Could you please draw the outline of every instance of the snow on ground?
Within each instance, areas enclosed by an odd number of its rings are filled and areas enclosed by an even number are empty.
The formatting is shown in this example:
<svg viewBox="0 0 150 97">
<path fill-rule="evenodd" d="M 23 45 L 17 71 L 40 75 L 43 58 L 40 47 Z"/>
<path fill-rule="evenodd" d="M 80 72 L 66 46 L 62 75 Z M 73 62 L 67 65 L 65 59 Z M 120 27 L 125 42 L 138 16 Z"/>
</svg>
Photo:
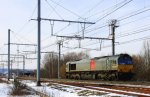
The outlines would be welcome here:
<svg viewBox="0 0 150 97">
<path fill-rule="evenodd" d="M 97 89 L 102 89 L 107 91 L 108 90 L 115 91 L 116 92 L 120 92 L 133 94 L 137 95 L 150 96 L 150 94 L 140 93 L 127 91 L 121 90 L 111 89 L 98 87 L 91 87 Z M 90 87 L 92 86 L 88 86 L 86 87 Z"/>
<path fill-rule="evenodd" d="M 9 83 L 0 83 L 0 97 L 41 97 L 37 95 L 30 95 L 16 96 L 12 96 L 10 95 L 13 87 L 13 84 L 11 83 L 7 84 Z M 7 81 L 7 79 L 3 78 L 3 80 Z M 13 81 L 13 79 L 10 80 Z"/>
<path fill-rule="evenodd" d="M 113 93 L 106 92 L 104 91 L 100 91 L 89 89 L 78 87 L 68 85 L 64 85 L 55 83 L 42 83 L 42 86 L 36 86 L 36 82 L 32 81 L 22 81 L 22 83 L 23 83 L 37 91 L 46 94 L 51 97 L 109 97 L 113 96 L 126 97 L 130 97 L 126 95 L 122 95 Z"/>
<path fill-rule="evenodd" d="M 11 91 L 12 84 L 0 83 L 0 97 L 9 97 L 9 95 Z"/>
<path fill-rule="evenodd" d="M 127 84 L 121 84 L 111 83 L 113 84 L 105 82 L 101 82 L 96 84 L 102 84 L 103 86 L 103 84 L 107 85 L 111 85 L 122 86 L 135 87 L 139 88 L 138 87 L 146 88 L 150 88 L 150 85 L 139 85 Z M 90 84 L 94 84 L 96 83 L 92 83 Z M 87 83 L 89 82 L 84 82 Z"/>
</svg>

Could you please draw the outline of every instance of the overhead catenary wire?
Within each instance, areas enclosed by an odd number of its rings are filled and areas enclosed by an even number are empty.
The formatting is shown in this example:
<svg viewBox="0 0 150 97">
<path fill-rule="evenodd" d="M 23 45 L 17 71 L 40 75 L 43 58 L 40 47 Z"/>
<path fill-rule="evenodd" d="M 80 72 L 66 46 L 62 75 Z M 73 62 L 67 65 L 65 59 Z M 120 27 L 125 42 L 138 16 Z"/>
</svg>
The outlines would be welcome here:
<svg viewBox="0 0 150 97">
<path fill-rule="evenodd" d="M 57 45 L 55 42 L 54 44 L 52 44 L 42 47 L 41 50 L 45 49 L 52 46 Z"/>
<path fill-rule="evenodd" d="M 34 43 L 30 41 L 29 40 L 24 38 L 24 37 L 19 35 L 17 32 L 11 31 L 13 36 L 16 38 L 14 39 L 18 39 L 18 40 L 23 42 L 23 40 L 30 42 L 28 43 Z"/>
<path fill-rule="evenodd" d="M 64 19 L 62 17 L 55 9 L 47 0 L 44 1 L 53 9 L 53 10 L 63 21 Z"/>
<path fill-rule="evenodd" d="M 84 20 L 86 18 L 82 18 L 81 16 L 74 12 L 64 7 L 58 3 L 53 0 L 50 0 L 50 1 L 59 6 L 67 11 L 80 18 Z"/>
<path fill-rule="evenodd" d="M 149 11 L 150 11 L 150 9 L 145 9 L 148 7 L 145 7 L 143 8 L 133 12 L 132 11 L 130 16 L 130 14 L 126 16 L 126 15 L 123 17 L 118 17 L 121 18 L 117 21 L 121 21 L 132 17 L 143 13 Z M 105 25 L 101 27 L 94 28 L 90 31 L 85 32 L 85 34 L 86 34 L 93 31 L 97 30 L 104 27 L 107 27 L 107 25 Z M 142 17 L 142 18 L 135 20 L 138 21 L 141 19 L 144 19 L 148 17 L 149 17 L 149 15 L 145 17 Z M 123 24 L 124 25 L 135 22 L 136 21 L 133 21 Z M 97 33 L 96 31 L 95 35 Z M 92 35 L 94 35 L 93 33 Z M 146 10 L 143 10 L 144 9 Z M 85 31 L 86 31 L 86 30 L 85 29 Z"/>
<path fill-rule="evenodd" d="M 56 35 L 64 30 L 71 25 L 69 24 L 68 24 L 53 34 Z M 49 38 L 51 38 L 53 36 L 49 36 L 47 37 L 43 39 L 42 38 L 42 42 L 43 42 Z"/>
<path fill-rule="evenodd" d="M 146 9 L 147 7 L 140 9 L 130 13 L 129 15 L 126 15 L 118 18 L 117 20 L 120 21 L 130 18 L 137 15 L 141 14 L 145 12 L 150 11 L 150 7 L 149 9 Z M 105 25 L 103 26 L 91 29 L 89 30 L 91 31 L 85 30 L 86 31 L 85 34 L 86 34 L 95 30 L 97 30 L 104 27 L 107 27 L 109 25 Z M 137 21 L 141 19 L 146 19 L 144 18 L 149 17 L 149 15 L 145 17 L 142 17 L 142 18 L 135 20 Z M 136 21 L 131 21 L 134 22 Z M 144 9 L 146 10 L 143 10 Z M 131 15 L 130 16 L 130 14 L 131 14 Z M 129 23 L 130 23 L 130 22 L 129 21 Z M 128 23 L 127 22 L 127 24 L 128 24 Z M 123 23 L 123 25 L 124 25 L 124 24 Z"/>
<path fill-rule="evenodd" d="M 141 30 L 148 29 L 150 26 L 150 24 L 146 24 L 148 25 L 138 26 L 137 27 L 138 29 L 133 28 L 133 29 L 122 31 L 115 37 L 126 35 L 127 34 L 136 32 Z M 128 33 L 123 33 L 125 32 L 130 32 Z"/>
<path fill-rule="evenodd" d="M 109 14 L 107 15 L 109 15 L 114 12 L 116 11 L 127 4 L 132 1 L 133 0 L 131 0 L 128 2 L 124 2 L 126 3 L 122 2 L 121 2 L 117 4 L 124 3 L 123 5 L 119 7 L 115 10 Z M 91 26 L 91 25 L 87 27 L 85 28 L 87 28 Z M 55 2 L 52 0 L 51 0 L 51 1 Z M 126 1 L 128 0 L 123 0 Z M 59 5 L 59 4 L 58 3 L 58 5 Z M 98 22 L 98 21 L 97 20 L 97 22 Z"/>
<path fill-rule="evenodd" d="M 139 34 L 139 33 L 143 33 L 143 32 L 148 31 L 150 30 L 150 28 L 149 27 L 132 31 L 130 33 L 126 33 L 121 35 L 116 36 L 116 39 L 121 38 L 121 37 L 125 37 L 130 35 Z M 93 45 L 98 44 L 98 42 L 94 42 L 94 43 L 88 44 L 83 46 L 84 47 Z M 132 32 L 132 33 L 131 33 Z"/>
<path fill-rule="evenodd" d="M 101 1 L 96 2 L 96 4 L 91 8 L 82 15 L 82 16 L 86 15 L 86 13 L 93 11 L 96 7 L 100 6 L 100 3 L 101 5 L 104 0 L 99 0 Z"/>
<path fill-rule="evenodd" d="M 115 38 L 127 37 L 126 36 L 137 34 L 140 33 L 147 31 L 149 31 L 150 29 L 150 27 L 146 28 L 136 31 L 133 31 L 133 33 L 126 33 L 123 35 L 121 35 Z"/>
<path fill-rule="evenodd" d="M 144 40 L 150 39 L 150 36 L 146 36 L 146 37 L 139 38 L 127 41 L 121 42 L 118 44 L 116 44 L 116 46 L 126 44 L 133 42 L 136 42 Z M 82 49 L 91 50 L 102 51 L 98 49 L 93 49 L 87 48 L 82 47 L 81 49 Z M 77 48 L 79 49 L 81 48 L 77 47 L 73 47 L 75 48 L 70 47 L 66 47 L 66 48 L 73 49 L 77 49 Z M 100 48 L 107 48 L 112 46 L 110 45 L 108 45 L 106 46 Z M 66 51 L 68 51 L 68 49 L 67 49 L 63 51 L 62 52 L 62 53 Z"/>
<path fill-rule="evenodd" d="M 124 0 L 124 2 L 121 2 L 122 5 L 121 6 L 117 6 L 117 8 L 114 9 L 114 10 L 104 15 L 105 15 L 98 19 L 95 22 L 96 23 L 99 22 L 101 20 L 107 17 L 108 16 L 113 13 L 120 9 L 129 3 L 134 0 L 129 0 L 129 1 L 128 0 Z M 86 30 L 87 28 L 91 27 L 92 25 L 89 25 L 89 26 L 85 27 Z M 82 32 L 82 30 L 78 32 Z M 126 3 L 125 1 L 127 1 Z M 86 31 L 85 34 L 86 34 Z M 122 3 L 123 3 L 123 4 Z M 75 33 L 76 33 L 76 32 Z"/>
<path fill-rule="evenodd" d="M 150 7 L 148 6 L 149 7 L 145 7 L 136 11 L 137 12 L 131 12 L 131 16 L 130 14 L 128 15 L 123 16 L 125 17 L 118 18 L 118 21 L 122 21 L 126 19 L 140 14 L 145 12 L 150 11 Z M 143 9 L 144 9 L 144 10 L 143 11 Z"/>
<path fill-rule="evenodd" d="M 94 14 L 87 17 L 85 18 L 90 18 L 94 16 L 98 15 L 106 11 L 111 10 L 115 8 L 117 7 L 115 6 L 118 6 L 123 3 L 127 1 L 128 0 L 124 0 L 108 8 Z"/>
<path fill-rule="evenodd" d="M 147 40 L 148 39 L 149 41 L 150 37 L 150 36 L 145 36 L 147 37 L 143 37 L 130 40 L 118 43 L 117 45 L 116 43 L 116 46 L 119 45 L 127 44 L 132 42 L 136 42 L 144 40 Z M 111 47 L 111 45 L 106 45 L 108 46 L 101 47 L 104 48 Z"/>
<path fill-rule="evenodd" d="M 126 2 L 112 11 L 108 13 L 102 17 L 95 21 L 98 22 L 109 15 L 123 7 L 132 1 L 134 0 L 130 0 Z"/>
<path fill-rule="evenodd" d="M 150 15 L 148 15 L 143 17 L 142 17 L 132 21 L 130 21 L 126 23 L 121 24 L 121 27 L 125 25 L 133 23 L 139 21 L 149 18 L 150 18 Z"/>
<path fill-rule="evenodd" d="M 16 34 L 20 33 L 20 31 L 21 33 L 23 29 L 24 30 L 26 26 L 30 23 L 30 21 L 34 14 L 37 8 L 37 4 L 36 4 L 30 16 L 29 17 L 29 18 L 24 24 L 17 32 Z"/>
</svg>

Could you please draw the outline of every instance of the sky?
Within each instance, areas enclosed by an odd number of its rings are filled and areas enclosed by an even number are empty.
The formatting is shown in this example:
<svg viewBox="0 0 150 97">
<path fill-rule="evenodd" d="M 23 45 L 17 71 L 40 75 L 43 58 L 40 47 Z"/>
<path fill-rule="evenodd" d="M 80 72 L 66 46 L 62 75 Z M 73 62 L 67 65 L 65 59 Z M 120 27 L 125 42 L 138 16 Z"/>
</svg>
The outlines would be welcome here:
<svg viewBox="0 0 150 97">
<path fill-rule="evenodd" d="M 77 35 L 81 36 L 84 31 L 84 36 L 90 37 L 111 38 L 111 32 L 109 26 L 111 20 L 116 18 L 118 27 L 115 32 L 116 42 L 116 54 L 127 53 L 131 55 L 136 54 L 140 54 L 142 50 L 143 43 L 150 38 L 150 31 L 149 33 L 150 25 L 150 0 L 41 0 L 41 18 L 56 19 L 65 20 L 80 21 L 91 22 L 96 23 L 92 25 L 86 24 L 85 26 L 85 30 L 81 31 L 84 25 L 82 24 L 73 23 L 57 22 L 41 21 L 41 51 L 53 51 L 58 52 L 58 45 L 56 44 L 58 40 L 63 40 L 63 46 L 60 53 L 65 54 L 69 52 L 79 52 L 81 51 L 90 54 L 91 57 L 95 57 L 109 55 L 112 53 L 111 42 L 110 40 L 95 40 L 83 39 L 79 42 L 79 40 L 73 39 L 59 38 L 51 35 L 52 32 L 56 35 L 72 36 Z M 0 7 L 0 54 L 7 54 L 7 50 L 8 34 L 8 29 L 11 29 L 11 43 L 20 43 L 37 44 L 37 22 L 32 20 L 37 18 L 37 0 L 1 0 Z M 19 54 L 25 54 L 23 51 L 35 51 L 38 49 L 33 46 L 19 46 Z M 31 69 L 36 69 L 36 64 L 37 66 L 36 60 L 32 60 L 26 59 L 26 67 L 24 68 Z M 17 54 L 17 45 L 11 45 L 11 54 Z M 13 63 L 13 68 L 22 68 L 22 63 L 17 63 Z M 26 54 L 27 58 L 36 58 L 37 54 Z M 7 56 L 0 56 L 0 60 L 7 60 Z M 41 56 L 41 64 L 43 63 L 44 53 Z M 79 44 L 80 43 L 81 47 L 79 49 Z M 51 29 L 53 24 L 53 31 Z M 6 64 L 6 68 L 8 63 L 3 63 Z M 21 61 L 23 59 L 17 59 Z"/>
</svg>

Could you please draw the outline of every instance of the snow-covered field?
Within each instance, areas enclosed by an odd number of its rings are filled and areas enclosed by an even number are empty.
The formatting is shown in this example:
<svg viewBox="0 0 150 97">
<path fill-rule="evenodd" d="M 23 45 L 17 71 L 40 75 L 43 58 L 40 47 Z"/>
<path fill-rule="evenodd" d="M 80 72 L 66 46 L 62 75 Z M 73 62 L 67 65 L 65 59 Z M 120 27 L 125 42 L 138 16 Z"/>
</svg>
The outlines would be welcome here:
<svg viewBox="0 0 150 97">
<path fill-rule="evenodd" d="M 95 90 L 79 87 L 68 85 L 61 84 L 55 83 L 40 83 L 43 85 L 39 86 L 36 86 L 36 82 L 34 81 L 28 80 L 24 80 L 20 82 L 24 84 L 25 84 L 30 88 L 31 88 L 36 91 L 44 94 L 50 97 L 110 97 L 114 96 L 121 97 L 130 97 L 127 95 L 118 94 L 107 92 L 106 92 L 107 90 L 116 91 L 122 92 L 121 90 L 110 89 L 106 88 L 106 89 L 99 87 L 97 87 L 98 89 L 99 88 L 105 91 L 101 91 Z M 14 97 L 10 95 L 13 85 L 13 84 L 9 83 L 11 84 L 4 83 L 0 83 L 0 97 Z M 22 96 L 14 96 L 17 97 L 41 97 L 37 95 L 24 95 Z M 142 94 L 140 93 L 132 92 L 131 94 Z M 150 94 L 143 94 L 141 95 L 150 96 Z M 93 89 L 96 88 L 95 86 L 94 88 L 93 86 Z M 129 93 L 127 90 L 126 92 Z M 146 87 L 149 88 L 149 86 Z M 2 79 L 5 80 L 7 79 Z M 86 86 L 89 87 L 91 86 Z M 134 96 L 129 96 L 132 97 Z M 12 79 L 11 81 L 13 81 Z M 126 91 L 122 91 L 124 92 Z"/>
<path fill-rule="evenodd" d="M 67 85 L 65 85 L 54 83 L 42 83 L 42 86 L 38 87 L 40 86 L 36 86 L 36 82 L 30 81 L 22 81 L 22 83 L 23 83 L 30 87 L 39 92 L 41 92 L 51 97 L 109 97 L 113 96 L 114 97 L 114 96 L 121 97 L 130 97 L 126 95 L 123 95 L 112 93 L 107 92 L 103 91 L 98 91 L 84 88 Z"/>
<path fill-rule="evenodd" d="M 33 95 L 29 95 L 17 96 L 12 96 L 10 95 L 11 91 L 11 88 L 14 86 L 12 84 L 0 83 L 0 97 L 41 97 L 39 96 L 35 95 L 37 96 Z"/>
<path fill-rule="evenodd" d="M 12 96 L 11 93 L 13 86 L 13 84 L 11 83 L 8 84 L 8 83 L 1 82 L 0 85 L 0 97 L 41 97 L 37 95 L 30 95 L 16 96 Z M 8 79 L 4 79 L 4 78 L 2 79 L 6 81 Z M 12 78 L 11 81 L 13 81 Z"/>
<path fill-rule="evenodd" d="M 9 97 L 10 92 L 11 90 L 12 84 L 0 83 L 0 97 Z"/>
</svg>

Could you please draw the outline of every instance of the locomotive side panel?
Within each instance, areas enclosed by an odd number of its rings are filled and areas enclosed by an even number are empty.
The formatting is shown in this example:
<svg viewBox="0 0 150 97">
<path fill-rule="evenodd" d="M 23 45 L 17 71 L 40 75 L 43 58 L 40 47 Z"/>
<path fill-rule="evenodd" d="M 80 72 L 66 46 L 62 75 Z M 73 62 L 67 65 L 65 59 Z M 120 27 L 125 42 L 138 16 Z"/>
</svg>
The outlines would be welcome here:
<svg viewBox="0 0 150 97">
<path fill-rule="evenodd" d="M 111 57 L 107 58 L 103 58 L 96 60 L 95 61 L 96 65 L 96 69 L 94 70 L 100 70 L 104 71 L 111 70 L 117 70 L 118 69 L 117 58 L 119 57 Z"/>
<path fill-rule="evenodd" d="M 118 68 L 118 61 L 117 61 L 119 57 L 120 56 L 117 56 L 113 57 L 109 57 L 108 61 L 110 62 L 106 65 L 110 64 L 110 70 L 114 70 L 112 71 L 116 70 L 117 72 Z"/>
<path fill-rule="evenodd" d="M 84 59 L 86 60 L 83 60 L 76 62 L 76 71 L 90 71 L 90 60 Z"/>
<path fill-rule="evenodd" d="M 105 70 L 106 66 L 105 67 L 106 63 L 106 60 L 104 59 L 98 59 L 100 60 L 95 60 L 96 65 L 95 66 L 96 68 L 95 69 L 96 71 L 100 71 Z"/>
</svg>

